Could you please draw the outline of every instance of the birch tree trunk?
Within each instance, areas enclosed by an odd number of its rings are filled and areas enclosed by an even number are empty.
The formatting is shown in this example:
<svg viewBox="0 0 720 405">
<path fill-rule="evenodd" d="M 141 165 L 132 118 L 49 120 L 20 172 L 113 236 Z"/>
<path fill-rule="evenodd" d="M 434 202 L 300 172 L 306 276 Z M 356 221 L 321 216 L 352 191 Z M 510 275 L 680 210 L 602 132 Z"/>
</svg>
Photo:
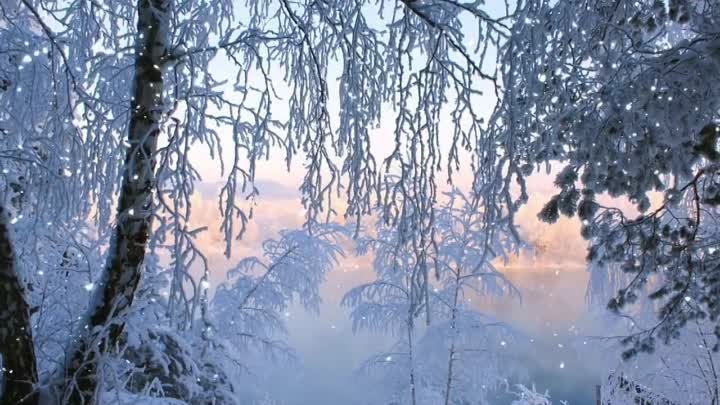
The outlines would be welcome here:
<svg viewBox="0 0 720 405">
<path fill-rule="evenodd" d="M 411 402 L 412 405 L 417 405 L 416 394 L 416 382 L 414 362 L 414 353 L 413 330 L 413 316 L 411 311 L 407 323 L 407 337 L 408 341 L 409 361 L 409 378 L 410 382 Z"/>
<path fill-rule="evenodd" d="M 137 0 L 138 13 L 135 69 L 128 135 L 129 147 L 127 151 L 117 213 L 116 227 L 112 236 L 104 270 L 89 307 L 87 316 L 77 344 L 71 346 L 65 368 L 65 386 L 63 392 L 63 403 L 77 405 L 94 403 L 98 385 L 97 364 L 101 351 L 115 346 L 122 331 L 122 324 L 116 318 L 129 310 L 142 275 L 142 266 L 152 224 L 153 194 L 156 188 L 155 169 L 156 163 L 157 139 L 160 132 L 159 122 L 162 115 L 163 78 L 161 68 L 168 53 L 168 16 L 171 0 Z"/>
<path fill-rule="evenodd" d="M 450 323 L 451 333 L 451 343 L 448 355 L 448 367 L 444 400 L 444 405 L 449 405 L 450 403 L 453 378 L 453 373 L 456 351 L 457 323 L 458 303 L 460 291 L 460 278 L 461 276 L 460 269 L 459 266 L 455 273 L 454 294 Z"/>
<path fill-rule="evenodd" d="M 30 318 L 29 307 L 25 299 L 24 292 L 18 277 L 12 243 L 9 232 L 5 210 L 0 205 L 0 354 L 3 368 L 0 373 L 2 381 L 0 388 L 0 404 L 7 405 L 35 405 L 39 402 L 36 387 L 38 379 Z"/>
</svg>

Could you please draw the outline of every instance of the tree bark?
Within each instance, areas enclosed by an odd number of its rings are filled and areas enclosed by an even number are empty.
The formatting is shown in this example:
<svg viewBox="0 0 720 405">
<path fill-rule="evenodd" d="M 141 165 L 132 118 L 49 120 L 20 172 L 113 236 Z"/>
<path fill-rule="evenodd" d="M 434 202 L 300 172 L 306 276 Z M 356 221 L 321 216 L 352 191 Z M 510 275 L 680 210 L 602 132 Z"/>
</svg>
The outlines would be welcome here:
<svg viewBox="0 0 720 405">
<path fill-rule="evenodd" d="M 69 351 L 64 373 L 65 386 L 63 392 L 63 402 L 74 405 L 93 404 L 98 385 L 97 367 L 100 353 L 115 346 L 122 332 L 122 323 L 117 319 L 127 312 L 132 303 L 141 278 L 146 246 L 152 226 L 153 194 L 156 188 L 155 169 L 156 164 L 157 140 L 160 130 L 159 122 L 163 113 L 162 108 L 163 77 L 161 69 L 168 52 L 168 11 L 172 0 L 137 0 L 138 14 L 133 88 L 128 135 L 129 147 L 126 153 L 122 184 L 120 190 L 116 224 L 101 279 L 96 288 L 77 342 Z"/>
<path fill-rule="evenodd" d="M 452 334 L 451 339 L 451 343 L 448 355 L 448 368 L 444 399 L 444 404 L 449 405 L 450 403 L 453 378 L 453 372 L 456 350 L 457 324 L 458 303 L 459 299 L 461 285 L 460 284 L 460 277 L 461 275 L 459 265 L 457 270 L 455 273 L 454 294 L 450 325 Z"/>
<path fill-rule="evenodd" d="M 38 379 L 29 308 L 24 295 L 24 290 L 18 278 L 12 242 L 10 238 L 5 209 L 0 206 L 0 354 L 3 368 L 0 372 L 2 383 L 0 387 L 0 404 L 7 405 L 38 405 L 38 394 L 36 390 Z"/>
</svg>

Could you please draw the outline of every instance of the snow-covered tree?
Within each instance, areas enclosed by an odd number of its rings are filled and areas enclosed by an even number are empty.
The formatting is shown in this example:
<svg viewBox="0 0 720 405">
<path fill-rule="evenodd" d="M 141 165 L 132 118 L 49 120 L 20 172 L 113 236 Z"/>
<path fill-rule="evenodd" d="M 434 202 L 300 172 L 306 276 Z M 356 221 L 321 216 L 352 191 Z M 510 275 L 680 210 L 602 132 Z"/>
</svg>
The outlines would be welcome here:
<svg viewBox="0 0 720 405">
<path fill-rule="evenodd" d="M 401 242 L 403 229 L 384 225 L 380 221 L 376 227 L 376 235 L 360 237 L 357 241 L 357 253 L 362 255 L 374 252 L 373 269 L 376 275 L 376 280 L 353 288 L 343 297 L 342 305 L 351 308 L 351 317 L 354 331 L 367 330 L 376 332 L 389 333 L 398 339 L 391 352 L 379 354 L 368 360 L 365 366 L 369 371 L 382 366 L 392 378 L 384 378 L 386 388 L 391 390 L 389 398 L 384 395 L 376 400 L 393 400 L 410 403 L 416 405 L 418 381 L 416 360 L 417 330 L 415 326 L 417 318 L 428 317 L 430 312 L 417 305 L 420 300 L 416 295 L 428 290 L 414 287 L 413 273 L 417 260 L 413 255 L 412 248 Z"/>
<path fill-rule="evenodd" d="M 555 181 L 560 190 L 541 211 L 540 218 L 553 223 L 560 215 L 578 215 L 583 222 L 583 235 L 590 240 L 589 260 L 603 264 L 613 264 L 632 276 L 609 303 L 617 311 L 634 302 L 649 282 L 653 287 L 650 296 L 659 300 L 658 322 L 628 338 L 628 355 L 653 348 L 656 337 L 666 342 L 679 335 L 679 330 L 694 319 L 716 319 L 719 312 L 717 265 L 717 207 L 718 173 L 717 130 L 720 87 L 708 78 L 720 74 L 719 4 L 711 1 L 670 0 L 634 1 L 615 0 L 599 1 L 529 1 L 523 18 L 518 18 L 503 49 L 502 75 L 505 89 L 490 129 L 514 140 L 503 149 L 530 173 L 540 163 L 563 167 Z M 634 203 L 639 215 L 630 214 L 618 206 L 601 204 L 597 196 L 625 197 Z"/>
<path fill-rule="evenodd" d="M 266 259 L 243 261 L 240 274 L 210 297 L 208 261 L 195 239 L 206 227 L 193 225 L 191 199 L 201 172 L 191 153 L 201 147 L 217 162 L 225 179 L 217 197 L 226 255 L 242 233 L 261 189 L 255 187 L 259 162 L 280 153 L 288 169 L 300 159 L 305 173 L 300 189 L 308 235 L 316 235 L 340 204 L 361 232 L 361 217 L 376 213 L 382 224 L 369 244 L 375 252 L 378 280 L 347 295 L 358 327 L 395 328 L 400 338 L 401 373 L 414 404 L 421 385 L 424 397 L 447 404 L 481 396 L 463 374 L 479 364 L 470 353 L 503 341 L 467 301 L 479 293 L 515 291 L 492 266 L 519 238 L 512 221 L 515 211 L 527 198 L 524 180 L 538 165 L 559 162 L 558 192 L 540 214 L 546 220 L 577 213 L 585 222 L 583 232 L 592 242 L 590 257 L 599 269 L 623 269 L 630 277 L 610 302 L 615 310 L 627 309 L 645 290 L 660 301 L 660 321 L 630 336 L 631 353 L 652 349 L 655 335 L 669 341 L 686 323 L 720 314 L 716 213 L 718 198 L 718 84 L 708 79 L 720 74 L 719 6 L 713 1 L 533 0 L 490 6 L 457 0 L 349 1 L 345 0 L 211 1 L 151 0 L 130 1 L 0 0 L 0 158 L 2 187 L 23 195 L 8 205 L 15 243 L 8 290 L 35 318 L 14 318 L 25 341 L 34 327 L 35 344 L 54 347 L 35 360 L 64 403 L 92 403 L 114 377 L 138 375 L 123 360 L 139 363 L 170 347 L 151 372 L 161 376 L 167 363 L 182 364 L 178 376 L 200 376 L 192 392 L 228 387 L 213 360 L 237 349 L 210 341 L 214 318 L 233 319 L 265 340 L 291 295 L 314 306 L 315 286 L 327 267 L 308 269 L 308 259 L 289 253 L 311 279 L 296 283 L 273 250 Z M 474 173 L 468 196 L 452 193 L 450 206 L 439 207 L 438 175 L 444 171 L 450 182 L 465 158 Z M 633 219 L 617 207 L 600 205 L 598 195 L 630 197 L 642 215 Z M 375 128 L 392 121 L 390 151 L 382 156 L 373 137 Z M 242 309 L 232 312 L 232 299 L 273 309 L 257 320 Z M 501 100 L 486 125 L 484 91 Z M 36 277 L 51 270 L 42 291 L 65 291 L 44 302 Z M 270 249 L 291 250 L 285 236 Z M 137 383 L 114 385 L 144 390 L 154 384 Z M 417 357 L 424 344 L 435 348 L 427 358 Z M 208 398 L 175 392 L 190 403 Z M 652 204 L 652 190 L 663 193 L 662 201 Z M 61 333 L 54 333 L 64 320 L 73 320 Z M 497 362 L 484 363 L 492 377 Z"/>
<path fill-rule="evenodd" d="M 631 335 L 645 329 L 656 321 L 654 308 L 647 309 L 639 304 L 628 308 L 629 312 L 621 318 L 605 310 L 605 316 L 595 313 L 594 320 L 595 328 L 600 331 L 600 337 L 579 337 L 575 348 L 586 361 L 601 365 L 605 376 L 603 380 L 601 396 L 604 404 L 636 402 L 642 399 L 650 403 L 684 404 L 718 404 L 718 389 L 720 382 L 717 371 L 719 356 L 713 348 L 714 323 L 710 321 L 697 321 L 680 331 L 680 334 L 672 344 L 656 346 L 651 353 L 640 353 L 623 361 L 617 359 L 624 349 L 619 337 Z M 653 304 L 649 298 L 644 297 L 644 303 Z"/>
<path fill-rule="evenodd" d="M 505 218 L 487 222 L 483 206 L 478 206 L 478 199 L 470 199 L 457 189 L 447 194 L 449 202 L 437 210 L 437 224 L 440 247 L 438 251 L 439 286 L 433 289 L 433 297 L 443 320 L 437 323 L 428 331 L 427 337 L 437 334 L 439 346 L 447 349 L 443 367 L 446 371 L 443 391 L 445 404 L 479 402 L 483 396 L 476 394 L 496 385 L 513 372 L 510 367 L 503 371 L 500 362 L 503 356 L 497 353 L 513 340 L 512 334 L 505 325 L 477 312 L 471 298 L 486 296 L 496 297 L 506 295 L 519 297 L 521 293 L 494 266 L 494 262 L 506 260 L 507 254 L 516 251 L 516 241 L 508 229 L 514 225 Z"/>
<path fill-rule="evenodd" d="M 17 11 L 12 4 L 3 3 L 0 34 L 0 196 L 3 226 L 4 268 L 2 309 L 9 310 L 1 323 L 6 327 L 0 351 L 3 363 L 0 379 L 0 402 L 32 404 L 37 402 L 38 371 L 45 372 L 48 366 L 54 367 L 64 351 L 78 315 L 87 302 L 86 286 L 91 283 L 95 240 L 81 220 L 87 216 L 90 205 L 81 179 L 74 175 L 83 171 L 86 163 L 81 157 L 80 138 L 72 126 L 67 104 L 68 96 L 66 82 L 57 79 L 63 71 L 56 53 L 46 46 L 43 35 L 32 26 L 9 20 Z"/>
<path fill-rule="evenodd" d="M 490 226 L 483 219 L 486 214 L 477 202 L 456 189 L 446 195 L 448 202 L 434 209 L 437 250 L 423 260 L 435 269 L 435 280 L 431 280 L 425 309 L 413 305 L 415 291 L 427 291 L 413 288 L 413 267 L 419 259 L 413 250 L 402 243 L 402 230 L 380 222 L 376 229 L 376 236 L 360 239 L 360 253 L 371 249 L 375 255 L 373 263 L 377 277 L 375 281 L 354 288 L 346 294 L 342 304 L 350 307 L 354 328 L 393 333 L 399 339 L 390 352 L 378 354 L 362 367 L 370 373 L 381 373 L 390 384 L 384 400 L 416 404 L 484 404 L 490 392 L 519 372 L 508 363 L 508 349 L 520 335 L 510 327 L 477 310 L 477 304 L 471 303 L 474 297 L 478 302 L 483 296 L 518 295 L 518 291 L 493 265 L 494 261 L 503 259 L 506 253 L 516 248 L 513 236 L 506 231 L 508 224 L 499 221 Z M 416 322 L 425 319 L 425 325 Z"/>
<path fill-rule="evenodd" d="M 343 253 L 339 243 L 350 234 L 345 228 L 331 224 L 316 224 L 310 233 L 307 229 L 281 231 L 279 239 L 268 239 L 263 244 L 263 256 L 243 258 L 228 274 L 228 281 L 219 284 L 208 301 L 202 301 L 195 327 L 180 327 L 170 310 L 169 279 L 173 271 L 173 265 L 150 267 L 131 311 L 124 319 L 124 330 L 117 350 L 102 354 L 99 360 L 102 371 L 101 398 L 123 404 L 135 401 L 178 400 L 190 405 L 213 403 L 220 405 L 261 404 L 273 395 L 270 385 L 264 381 L 265 370 L 272 369 L 265 362 L 278 360 L 286 364 L 293 356 L 293 350 L 282 339 L 290 307 L 295 302 L 312 311 L 317 311 L 320 302 L 319 287 L 325 276 Z M 201 280 L 198 289 L 211 290 L 210 280 Z"/>
<path fill-rule="evenodd" d="M 203 230 L 190 228 L 190 198 L 199 175 L 188 153 L 202 144 L 223 169 L 226 181 L 218 197 L 227 254 L 252 211 L 257 163 L 269 157 L 273 147 L 280 148 L 289 167 L 294 157 L 305 159 L 306 176 L 300 189 L 309 224 L 333 212 L 330 199 L 343 190 L 348 215 L 358 219 L 376 204 L 384 204 L 386 221 L 412 209 L 422 218 L 422 229 L 432 230 L 432 209 L 436 196 L 435 174 L 445 165 L 448 175 L 457 169 L 461 150 L 469 150 L 477 166 L 490 167 L 497 159 L 495 145 L 480 140 L 482 116 L 478 101 L 485 87 L 493 88 L 497 81 L 491 49 L 509 34 L 510 5 L 492 14 L 479 3 L 403 1 L 261 2 L 151 0 L 114 2 L 111 6 L 92 1 L 38 0 L 4 1 L 0 5 L 2 129 L 5 157 L 37 161 L 33 168 L 47 176 L 62 176 L 67 188 L 53 181 L 43 199 L 33 200 L 38 208 L 48 204 L 69 223 L 84 223 L 91 218 L 95 241 L 109 240 L 102 269 L 85 283 L 92 294 L 85 313 L 66 344 L 66 360 L 52 379 L 62 400 L 77 403 L 92 403 L 99 386 L 98 366 L 105 352 L 123 344 L 125 321 L 132 312 L 152 240 L 170 252 L 174 266 L 170 279 L 169 311 L 178 329 L 193 328 L 207 295 L 190 276 L 189 267 L 200 264 L 206 279 L 208 270 L 193 237 Z M 373 156 L 369 130 L 381 122 L 383 107 L 390 102 L 396 122 L 394 150 L 382 158 Z M 452 108 L 452 140 L 447 154 L 440 150 L 441 117 L 445 108 Z M 494 203 L 501 207 L 509 193 L 508 183 L 493 182 L 499 175 L 491 170 L 476 179 L 476 193 L 489 183 L 505 192 Z M 429 250 L 432 245 L 431 233 L 416 232 L 416 249 Z M 391 191 L 381 185 L 387 173 L 397 174 L 404 180 Z M 426 266 L 416 268 L 415 280 L 428 279 Z M 70 240 L 81 227 L 74 224 L 60 240 Z M 46 224 L 37 213 L 25 215 L 35 224 Z M 40 159 L 27 155 L 37 141 Z M 212 69 L 214 63 L 224 63 L 229 69 Z M 250 207 L 240 204 L 249 197 Z"/>
<path fill-rule="evenodd" d="M 720 382 L 717 369 L 720 356 L 713 349 L 713 325 L 702 324 L 698 321 L 694 321 L 684 329 L 673 345 L 660 347 L 649 356 L 641 356 L 637 361 L 619 366 L 605 390 L 604 398 L 612 403 L 614 393 L 619 399 L 625 394 L 621 388 L 622 382 L 618 377 L 626 377 L 625 389 L 632 382 L 643 385 L 646 389 L 642 396 L 657 403 L 663 403 L 662 400 L 675 404 L 718 404 L 720 400 L 719 394 Z"/>
<path fill-rule="evenodd" d="M 511 403 L 511 405 L 551 405 L 549 394 L 546 392 L 542 393 L 537 391 L 534 385 L 530 388 L 520 384 L 514 386 L 514 390 L 507 390 L 510 392 L 516 397 Z"/>
<path fill-rule="evenodd" d="M 688 327 L 681 329 L 675 340 L 667 345 L 658 345 L 647 353 L 639 353 L 622 361 L 617 358 L 626 348 L 623 342 L 624 338 L 646 330 L 657 322 L 656 313 L 660 305 L 647 295 L 653 284 L 647 285 L 633 304 L 626 307 L 620 317 L 604 305 L 632 276 L 617 269 L 609 269 L 604 266 L 592 265 L 587 297 L 589 306 L 587 315 L 590 321 L 581 320 L 586 333 L 594 336 L 577 336 L 575 348 L 586 361 L 602 365 L 604 375 L 601 396 L 604 404 L 645 401 L 649 403 L 686 405 L 718 403 L 718 387 L 720 382 L 717 373 L 718 352 L 713 350 L 715 322 L 709 320 L 693 320 Z"/>
<path fill-rule="evenodd" d="M 291 315 L 290 308 L 293 303 L 299 303 L 307 310 L 318 313 L 321 300 L 319 289 L 327 274 L 344 254 L 341 244 L 349 235 L 347 228 L 332 224 L 316 224 L 310 233 L 307 229 L 281 231 L 279 239 L 268 239 L 263 244 L 263 256 L 245 258 L 227 273 L 228 280 L 218 286 L 209 309 L 207 331 L 212 341 L 231 342 L 239 354 L 234 376 L 239 381 L 246 380 L 241 388 L 247 391 L 259 381 L 249 383 L 244 369 L 252 370 L 251 362 L 278 358 L 283 361 L 293 356 L 293 350 L 281 339 L 286 331 L 286 319 Z M 255 389 L 254 395 L 259 398 L 264 394 Z"/>
</svg>

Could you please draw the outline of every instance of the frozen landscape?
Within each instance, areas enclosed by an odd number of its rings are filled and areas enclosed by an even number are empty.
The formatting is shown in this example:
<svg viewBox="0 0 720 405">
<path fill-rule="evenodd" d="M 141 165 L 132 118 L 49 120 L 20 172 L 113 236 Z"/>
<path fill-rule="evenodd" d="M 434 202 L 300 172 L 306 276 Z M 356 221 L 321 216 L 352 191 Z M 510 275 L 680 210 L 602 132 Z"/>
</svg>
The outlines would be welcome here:
<svg viewBox="0 0 720 405">
<path fill-rule="evenodd" d="M 0 405 L 720 405 L 720 149 L 720 0 L 0 0 Z"/>
</svg>

